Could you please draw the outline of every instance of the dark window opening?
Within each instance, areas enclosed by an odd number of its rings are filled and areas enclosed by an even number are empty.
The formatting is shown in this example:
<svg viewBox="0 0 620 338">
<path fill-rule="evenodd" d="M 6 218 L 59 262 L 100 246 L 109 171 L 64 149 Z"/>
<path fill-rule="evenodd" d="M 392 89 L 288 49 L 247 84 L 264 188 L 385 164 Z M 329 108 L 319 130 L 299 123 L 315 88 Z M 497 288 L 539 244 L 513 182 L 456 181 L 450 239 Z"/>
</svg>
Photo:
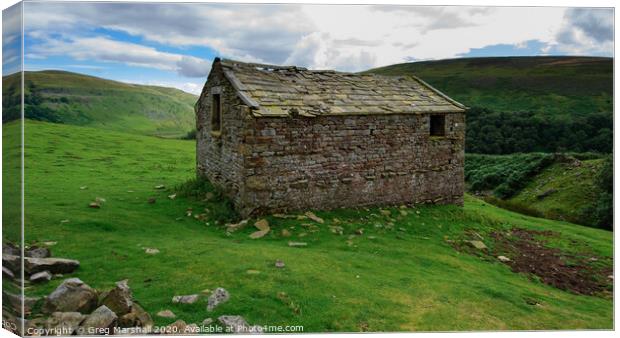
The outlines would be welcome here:
<svg viewBox="0 0 620 338">
<path fill-rule="evenodd" d="M 221 129 L 221 105 L 220 94 L 213 94 L 212 97 L 212 107 L 211 126 L 211 130 L 214 131 L 220 131 Z"/>
<path fill-rule="evenodd" d="M 445 136 L 445 116 L 443 115 L 431 115 L 430 120 L 430 136 Z"/>
</svg>

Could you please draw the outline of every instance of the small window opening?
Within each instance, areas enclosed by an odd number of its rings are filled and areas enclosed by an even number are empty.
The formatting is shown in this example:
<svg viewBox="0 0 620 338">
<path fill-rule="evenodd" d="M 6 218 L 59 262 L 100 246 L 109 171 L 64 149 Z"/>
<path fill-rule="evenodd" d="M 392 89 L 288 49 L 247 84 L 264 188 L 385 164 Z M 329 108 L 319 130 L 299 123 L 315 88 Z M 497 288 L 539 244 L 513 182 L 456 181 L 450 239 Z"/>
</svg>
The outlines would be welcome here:
<svg viewBox="0 0 620 338">
<path fill-rule="evenodd" d="M 217 132 L 221 131 L 221 103 L 220 94 L 213 94 L 212 97 L 212 107 L 211 126 L 211 130 Z"/>
<path fill-rule="evenodd" d="M 431 115 L 430 120 L 430 136 L 445 136 L 445 116 L 443 115 Z"/>
</svg>

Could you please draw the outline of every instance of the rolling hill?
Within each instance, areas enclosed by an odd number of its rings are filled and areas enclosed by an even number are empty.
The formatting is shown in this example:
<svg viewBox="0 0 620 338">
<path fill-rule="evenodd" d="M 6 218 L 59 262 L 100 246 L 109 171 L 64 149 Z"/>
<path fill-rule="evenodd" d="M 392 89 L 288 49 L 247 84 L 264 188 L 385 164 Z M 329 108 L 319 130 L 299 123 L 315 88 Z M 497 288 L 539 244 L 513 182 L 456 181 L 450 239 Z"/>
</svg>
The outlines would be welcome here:
<svg viewBox="0 0 620 338">
<path fill-rule="evenodd" d="M 585 114 L 599 112 L 611 112 L 613 108 L 613 59 L 600 57 L 546 56 L 539 57 L 495 57 L 451 59 L 397 64 L 369 70 L 366 72 L 387 75 L 416 75 L 455 99 L 470 107 L 482 107 L 498 111 L 530 111 L 541 114 L 564 115 Z"/>
<path fill-rule="evenodd" d="M 39 71 L 25 73 L 25 113 L 27 118 L 51 122 L 94 127 L 103 129 L 166 137 L 180 137 L 194 128 L 194 117 L 193 106 L 197 99 L 196 96 L 177 89 L 154 86 L 130 84 L 64 71 Z M 18 97 L 19 77 L 14 75 L 3 78 L 3 84 L 6 89 L 3 102 L 11 102 L 11 96 Z M 5 105 L 3 120 L 11 120 L 17 116 L 10 116 L 11 110 Z"/>
</svg>

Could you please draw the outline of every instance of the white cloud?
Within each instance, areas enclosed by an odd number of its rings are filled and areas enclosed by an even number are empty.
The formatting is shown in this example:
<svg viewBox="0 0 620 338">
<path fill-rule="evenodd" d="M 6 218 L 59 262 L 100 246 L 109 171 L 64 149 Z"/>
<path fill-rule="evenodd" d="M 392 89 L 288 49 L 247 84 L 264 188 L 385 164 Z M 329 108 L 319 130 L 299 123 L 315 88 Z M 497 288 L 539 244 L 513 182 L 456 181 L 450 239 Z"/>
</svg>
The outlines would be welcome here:
<svg viewBox="0 0 620 338">
<path fill-rule="evenodd" d="M 609 9 L 583 8 L 573 8 L 566 11 L 563 25 L 556 35 L 556 48 L 561 51 L 573 54 L 590 54 L 588 53 L 602 54 L 613 53 L 613 44 L 614 24 L 613 11 Z"/>
<path fill-rule="evenodd" d="M 568 53 L 597 53 L 611 56 L 611 43 L 604 37 L 613 30 L 613 23 L 600 25 L 598 21 L 605 21 L 612 11 L 607 9 L 603 16 L 591 18 L 589 9 L 576 14 L 559 7 L 473 7 L 334 5 L 287 5 L 167 3 L 37 3 L 27 3 L 26 17 L 27 35 L 34 37 L 48 31 L 71 37 L 69 42 L 57 36 L 48 38 L 39 52 L 66 53 L 76 58 L 92 58 L 175 71 L 184 76 L 198 76 L 209 70 L 210 63 L 195 57 L 160 51 L 152 47 L 115 41 L 108 37 L 83 36 L 90 29 L 100 27 L 124 32 L 149 42 L 180 48 L 192 46 L 208 47 L 217 51 L 220 56 L 247 61 L 281 64 L 293 64 L 316 68 L 334 68 L 340 70 L 353 71 L 412 60 L 436 59 L 457 57 L 471 50 L 499 44 L 522 46 L 524 41 L 537 40 L 546 45 L 543 49 L 562 48 Z"/>
<path fill-rule="evenodd" d="M 132 84 L 136 84 L 154 86 L 167 87 L 172 88 L 176 88 L 191 94 L 198 95 L 201 93 L 203 87 L 202 83 L 187 82 L 169 81 L 140 81 L 132 80 L 122 79 L 118 81 Z"/>
<path fill-rule="evenodd" d="M 177 72 L 185 77 L 205 77 L 210 69 L 210 62 L 192 56 L 158 51 L 154 48 L 133 43 L 114 40 L 101 36 L 99 37 L 66 37 L 62 39 L 48 39 L 43 43 L 32 46 L 29 51 L 29 57 L 34 59 L 52 56 L 68 56 L 80 61 L 120 62 L 128 65 L 153 68 Z"/>
</svg>

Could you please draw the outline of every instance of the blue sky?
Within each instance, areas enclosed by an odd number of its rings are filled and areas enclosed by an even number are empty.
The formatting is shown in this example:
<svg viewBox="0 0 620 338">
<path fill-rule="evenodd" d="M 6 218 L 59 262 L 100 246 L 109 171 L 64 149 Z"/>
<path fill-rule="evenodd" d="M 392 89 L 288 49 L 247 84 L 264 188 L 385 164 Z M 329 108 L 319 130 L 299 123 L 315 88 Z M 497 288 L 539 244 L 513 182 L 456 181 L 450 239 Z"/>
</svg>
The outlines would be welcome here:
<svg viewBox="0 0 620 338">
<path fill-rule="evenodd" d="M 200 92 L 215 56 L 262 63 L 291 64 L 313 68 L 355 71 L 401 62 L 461 57 L 524 55 L 584 55 L 613 56 L 613 9 L 600 9 L 545 7 L 483 7 L 311 5 L 261 5 L 177 3 L 72 3 L 33 2 L 24 4 L 24 60 L 26 70 L 61 69 L 127 82 L 171 86 L 193 93 Z M 15 14 L 7 9 L 3 14 L 4 73 L 15 71 L 15 55 L 19 55 L 19 31 L 10 29 Z"/>
</svg>

